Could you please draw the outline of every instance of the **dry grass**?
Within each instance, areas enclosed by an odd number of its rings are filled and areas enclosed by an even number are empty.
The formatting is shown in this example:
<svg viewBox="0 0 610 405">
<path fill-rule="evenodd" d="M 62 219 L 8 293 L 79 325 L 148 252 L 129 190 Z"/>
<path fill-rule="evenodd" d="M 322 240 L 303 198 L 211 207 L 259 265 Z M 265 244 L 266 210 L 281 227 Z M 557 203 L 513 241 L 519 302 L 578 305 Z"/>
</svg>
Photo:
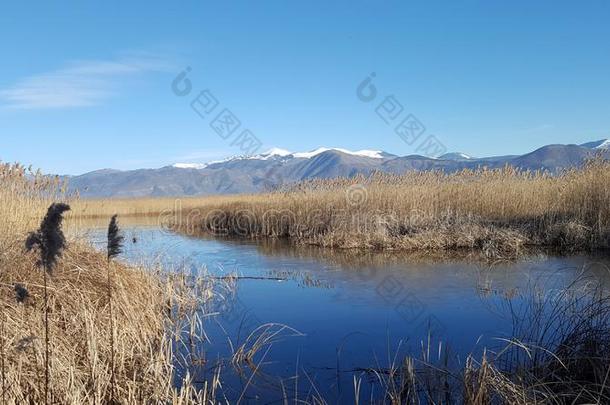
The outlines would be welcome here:
<svg viewBox="0 0 610 405">
<path fill-rule="evenodd" d="M 451 174 L 436 172 L 412 172 L 399 176 L 383 174 L 345 179 L 311 181 L 269 194 L 178 199 L 155 199 L 84 201 L 75 206 L 75 217 L 106 215 L 114 209 L 123 214 L 155 216 L 159 224 L 166 225 L 170 223 L 182 232 L 253 237 L 289 238 L 295 242 L 337 248 L 359 248 L 438 252 L 476 249 L 493 258 L 515 257 L 529 246 L 552 247 L 570 251 L 610 247 L 610 162 L 598 160 L 589 162 L 584 169 L 569 171 L 557 176 L 536 172 L 519 171 L 509 167 L 503 169 L 468 171 Z"/>
<path fill-rule="evenodd" d="M 67 199 L 58 181 L 28 172 L 20 166 L 0 165 L 0 318 L 1 339 L 0 348 L 2 383 L 1 403 L 45 403 L 45 357 L 43 285 L 43 271 L 38 267 L 36 253 L 25 253 L 24 242 L 28 232 L 36 229 L 50 202 Z M 197 390 L 187 380 L 181 389 L 175 389 L 172 340 L 177 341 L 190 312 L 200 308 L 205 295 L 185 285 L 184 281 L 174 277 L 165 277 L 146 270 L 113 263 L 115 276 L 112 285 L 116 386 L 116 399 L 121 403 L 190 403 L 213 402 L 216 380 L 202 390 Z M 111 324 L 108 307 L 106 268 L 106 257 L 79 240 L 68 240 L 68 246 L 49 280 L 50 374 L 50 397 L 53 404 L 109 403 L 111 372 L 109 332 Z M 16 283 L 25 288 L 29 295 L 23 302 L 18 302 L 15 291 Z M 178 334 L 169 334 L 169 330 L 179 330 Z M 167 309 L 181 307 L 179 312 Z"/>
<path fill-rule="evenodd" d="M 267 195 L 182 200 L 182 206 L 171 199 L 106 202 L 87 201 L 75 203 L 75 216 L 102 217 L 116 211 L 123 214 L 157 216 L 163 225 L 170 221 L 181 231 L 257 237 L 286 238 L 302 243 L 345 248 L 358 247 L 420 251 L 479 249 L 491 257 L 512 257 L 529 246 L 547 246 L 571 250 L 609 247 L 610 236 L 610 163 L 597 161 L 578 171 L 571 171 L 555 177 L 540 173 L 519 172 L 512 169 L 456 173 L 412 173 L 402 176 L 381 175 L 329 181 L 316 181 Z M 393 362 L 389 367 L 366 370 L 378 380 L 384 403 L 546 404 L 579 403 L 608 403 L 610 399 L 609 377 L 610 305 L 605 291 L 585 291 L 576 297 L 571 289 L 543 300 L 534 296 L 522 313 L 514 309 L 516 330 L 506 347 L 489 352 L 477 361 L 472 358 L 458 368 L 450 368 L 440 350 L 432 350 L 430 340 L 420 359 L 408 358 Z M 119 266 L 113 290 L 116 311 L 117 377 L 121 397 L 127 402 L 162 400 L 166 402 L 210 401 L 219 382 L 216 378 L 206 390 L 194 391 L 187 379 L 184 392 L 173 389 L 171 344 L 165 332 L 169 323 L 179 337 L 185 325 L 162 315 L 168 308 L 166 300 L 178 300 L 172 306 L 189 310 L 195 300 L 182 278 L 166 284 L 147 273 Z M 104 261 L 87 248 L 72 242 L 51 282 L 52 317 L 53 391 L 66 403 L 101 402 L 108 396 L 110 377 L 109 371 Z M 13 174 L 11 182 L 3 182 L 3 201 L 7 201 L 1 220 L 2 267 L 9 269 L 1 273 L 3 313 L 2 356 L 10 398 L 15 402 L 41 398 L 42 359 L 40 286 L 42 277 L 31 256 L 24 258 L 21 246 L 26 232 L 36 227 L 50 196 L 25 197 Z M 267 348 L 274 331 L 263 329 L 235 351 L 234 364 L 251 363 L 256 353 Z M 28 304 L 16 304 L 11 288 L 15 282 L 24 284 L 32 295 Z M 354 376 L 354 403 L 369 402 L 359 395 L 361 378 Z M 439 352 L 435 362 L 429 354 Z M 322 397 L 309 402 L 324 403 Z"/>
<path fill-rule="evenodd" d="M 497 340 L 501 343 L 495 350 L 484 349 L 479 361 L 470 354 L 464 363 L 453 364 L 446 345 L 431 339 L 421 342 L 421 354 L 417 357 L 398 357 L 398 350 L 392 359 L 388 353 L 387 365 L 363 370 L 355 378 L 356 403 L 362 402 L 358 394 L 364 376 L 369 376 L 384 395 L 384 402 L 394 405 L 407 404 L 463 404 L 474 405 L 507 404 L 531 405 L 536 404 L 610 404 L 610 296 L 594 280 L 579 276 L 572 284 L 561 289 L 542 292 L 539 285 L 533 285 L 514 302 L 507 298 L 507 305 L 512 306 L 513 338 Z"/>
<path fill-rule="evenodd" d="M 266 195 L 203 198 L 197 199 L 119 201 L 116 206 L 127 212 L 157 216 L 158 223 L 165 225 L 171 223 L 177 230 L 188 233 L 207 233 L 251 237 L 288 238 L 299 243 L 339 248 L 385 249 L 426 252 L 477 250 L 492 258 L 507 258 L 516 256 L 531 246 L 551 247 L 569 251 L 610 247 L 610 163 L 605 161 L 590 161 L 583 169 L 569 171 L 557 176 L 536 172 L 518 171 L 510 167 L 497 170 L 466 171 L 450 174 L 435 172 L 412 172 L 399 176 L 383 174 L 345 179 L 311 181 Z M 114 202 L 88 201 L 86 208 L 77 207 L 75 215 L 94 215 L 104 213 Z"/>
<path fill-rule="evenodd" d="M 293 328 L 280 324 L 265 324 L 258 327 L 247 336 L 244 343 L 239 346 L 235 349 L 231 359 L 232 364 L 236 367 L 240 367 L 243 363 L 251 366 L 255 365 L 254 359 L 255 355 L 265 349 L 270 347 L 277 342 L 284 338 L 291 336 L 305 336 Z"/>
<path fill-rule="evenodd" d="M 155 219 L 160 216 L 172 214 L 177 211 L 187 211 L 208 204 L 223 204 L 228 203 L 234 200 L 235 196 L 208 196 L 204 197 L 171 197 L 115 199 L 80 199 L 72 204 L 71 218 L 78 218 L 92 219 L 101 218 L 107 218 L 116 213 L 122 218 L 130 217 L 149 218 L 151 217 Z M 256 201 L 257 199 L 264 200 L 259 196 L 253 195 L 239 197 Z"/>
</svg>

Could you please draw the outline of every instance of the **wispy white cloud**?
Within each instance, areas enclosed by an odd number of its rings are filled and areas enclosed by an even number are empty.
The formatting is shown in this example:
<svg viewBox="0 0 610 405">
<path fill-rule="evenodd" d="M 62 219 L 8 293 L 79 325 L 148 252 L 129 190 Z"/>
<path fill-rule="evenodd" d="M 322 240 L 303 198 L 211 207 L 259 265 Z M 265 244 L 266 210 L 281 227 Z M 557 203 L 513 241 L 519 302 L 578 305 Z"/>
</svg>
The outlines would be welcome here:
<svg viewBox="0 0 610 405">
<path fill-rule="evenodd" d="M 84 60 L 71 62 L 61 69 L 31 76 L 22 79 L 13 85 L 0 90 L 0 103 L 5 107 L 16 109 L 42 109 L 83 107 L 96 105 L 116 94 L 120 83 L 129 76 L 146 73 L 167 71 L 172 69 L 172 64 L 166 59 L 160 56 L 146 53 L 131 53 L 113 60 Z"/>
</svg>

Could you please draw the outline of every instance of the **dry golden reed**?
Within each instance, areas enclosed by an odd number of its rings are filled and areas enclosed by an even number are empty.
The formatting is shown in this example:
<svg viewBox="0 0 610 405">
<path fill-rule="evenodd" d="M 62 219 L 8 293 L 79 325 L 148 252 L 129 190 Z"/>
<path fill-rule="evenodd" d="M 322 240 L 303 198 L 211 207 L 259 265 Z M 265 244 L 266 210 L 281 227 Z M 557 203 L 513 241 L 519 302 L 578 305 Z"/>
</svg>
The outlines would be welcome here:
<svg viewBox="0 0 610 405">
<path fill-rule="evenodd" d="M 287 237 L 299 242 L 326 246 L 432 250 L 478 248 L 492 255 L 512 255 L 529 244 L 577 248 L 608 247 L 610 164 L 598 161 L 559 176 L 517 171 L 513 169 L 469 171 L 454 174 L 432 173 L 410 173 L 403 176 L 381 175 L 305 183 L 267 195 L 183 199 L 154 199 L 111 201 L 70 201 L 76 215 L 108 219 L 116 212 L 121 215 L 144 215 L 179 226 L 179 230 L 254 237 Z M 116 263 L 113 269 L 112 289 L 115 355 L 113 368 L 109 330 L 107 256 L 77 241 L 71 239 L 49 282 L 51 368 L 50 373 L 51 395 L 56 402 L 71 404 L 109 402 L 113 369 L 116 376 L 116 398 L 122 403 L 213 403 L 220 383 L 217 375 L 201 390 L 194 389 L 188 376 L 180 389 L 174 387 L 172 341 L 180 335 L 168 335 L 168 330 L 180 330 L 184 325 L 171 317 L 172 311 L 181 314 L 202 303 L 197 298 L 208 294 L 194 296 L 182 277 L 163 279 L 150 272 Z M 510 367 L 498 368 L 498 357 L 476 361 L 470 356 L 462 370 L 449 370 L 439 348 L 439 364 L 432 364 L 430 341 L 419 362 L 409 357 L 393 363 L 389 370 L 370 370 L 378 380 L 385 404 L 456 403 L 474 404 L 607 403 L 610 399 L 607 381 L 610 313 L 608 298 L 594 293 L 575 301 L 571 290 L 565 292 L 567 304 L 559 305 L 555 295 L 548 303 L 556 314 L 552 317 L 533 311 L 536 322 L 526 324 L 532 346 L 512 338 L 509 347 L 521 353 Z M 59 181 L 28 173 L 20 166 L 0 165 L 0 240 L 1 364 L 4 403 L 44 402 L 44 339 L 42 277 L 35 255 L 23 253 L 23 243 L 29 231 L 36 228 L 50 202 L 65 200 Z M 253 350 L 264 346 L 269 340 L 264 333 L 250 347 L 237 348 L 235 358 L 241 362 L 253 357 Z M 359 396 L 362 377 L 354 376 L 354 403 L 369 402 Z M 327 403 L 317 396 L 308 403 Z M 533 362 L 529 353 L 540 352 Z"/>
<path fill-rule="evenodd" d="M 170 222 L 181 232 L 256 237 L 289 238 L 295 242 L 337 248 L 387 249 L 426 252 L 477 250 L 492 258 L 515 257 L 531 246 L 551 247 L 569 251 L 610 247 L 610 162 L 593 159 L 581 169 L 570 170 L 555 176 L 541 172 L 522 171 L 509 167 L 493 170 L 467 170 L 450 174 L 439 172 L 409 172 L 403 175 L 377 173 L 372 176 L 308 181 L 270 194 L 206 197 L 178 199 L 92 200 L 79 201 L 72 215 L 79 217 L 105 216 L 113 210 L 125 215 L 147 215 L 162 225 Z"/>
<path fill-rule="evenodd" d="M 68 238 L 62 257 L 58 260 L 48 280 L 49 332 L 49 397 L 51 403 L 74 404 L 92 403 L 97 404 L 108 403 L 111 398 L 111 378 L 113 371 L 116 379 L 116 400 L 121 403 L 190 403 L 213 402 L 213 386 L 209 385 L 200 390 L 195 389 L 187 378 L 181 389 L 175 389 L 172 338 L 168 330 L 177 329 L 180 321 L 168 316 L 168 305 L 179 305 L 183 308 L 201 308 L 199 299 L 170 278 L 164 278 L 153 272 L 113 262 L 112 300 L 114 363 L 111 356 L 112 348 L 108 333 L 111 327 L 108 296 L 107 257 L 81 241 Z M 24 244 L 29 232 L 37 228 L 49 205 L 53 202 L 69 200 L 60 181 L 29 171 L 18 165 L 0 164 L 0 319 L 1 331 L 0 350 L 2 382 L 1 403 L 45 403 L 45 342 L 43 272 L 38 265 L 40 255 L 25 252 Z"/>
</svg>

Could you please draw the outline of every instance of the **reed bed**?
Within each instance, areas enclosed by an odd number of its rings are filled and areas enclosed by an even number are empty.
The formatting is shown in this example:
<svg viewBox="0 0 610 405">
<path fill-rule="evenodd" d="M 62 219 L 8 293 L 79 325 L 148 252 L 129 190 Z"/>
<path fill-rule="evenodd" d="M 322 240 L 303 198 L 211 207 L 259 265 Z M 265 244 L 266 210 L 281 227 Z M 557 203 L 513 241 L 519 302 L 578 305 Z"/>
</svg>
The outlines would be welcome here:
<svg viewBox="0 0 610 405">
<path fill-rule="evenodd" d="M 160 222 L 170 221 L 175 230 L 187 233 L 208 233 L 228 236 L 286 238 L 298 243 L 337 248 L 355 248 L 397 250 L 415 252 L 479 251 L 489 258 L 514 258 L 533 246 L 572 251 L 609 248 L 610 242 L 610 161 L 592 160 L 581 169 L 568 171 L 556 176 L 541 172 L 520 171 L 510 167 L 494 170 L 481 169 L 450 174 L 439 172 L 410 172 L 401 176 L 377 173 L 367 177 L 361 176 L 328 180 L 317 180 L 290 186 L 267 195 L 226 197 L 221 200 L 202 200 L 200 207 L 178 210 L 174 216 L 160 216 Z"/>
<path fill-rule="evenodd" d="M 195 389 L 187 374 L 181 384 L 176 385 L 175 355 L 173 349 L 182 336 L 190 316 L 205 307 L 205 300 L 211 296 L 211 285 L 203 286 L 209 294 L 203 294 L 200 288 L 187 285 L 182 278 L 165 276 L 148 269 L 129 267 L 119 262 L 109 262 L 107 257 L 82 241 L 69 239 L 61 257 L 48 277 L 48 362 L 45 347 L 45 328 L 44 271 L 35 252 L 27 253 L 24 246 L 29 232 L 36 229 L 51 202 L 71 200 L 59 180 L 46 177 L 17 165 L 1 164 L 0 169 L 0 321 L 1 337 L 0 341 L 1 401 L 6 404 L 29 403 L 95 404 L 112 403 L 215 403 L 214 391 L 220 382 L 214 381 Z M 110 284 L 107 277 L 108 265 L 112 268 L 113 277 Z M 109 287 L 111 292 L 112 311 L 109 311 Z M 48 372 L 48 388 L 44 382 Z"/>
<path fill-rule="evenodd" d="M 91 219 L 108 218 L 115 214 L 119 215 L 123 219 L 132 217 L 143 218 L 153 218 L 154 221 L 160 216 L 171 214 L 181 211 L 187 211 L 208 204 L 224 204 L 234 201 L 235 196 L 222 196 L 191 197 L 183 197 L 127 198 L 97 199 L 79 199 L 72 204 L 72 210 L 68 217 L 75 219 Z M 264 200 L 260 195 L 241 195 L 240 198 L 246 198 L 252 201 Z"/>
<path fill-rule="evenodd" d="M 199 361 L 195 348 L 205 341 L 202 325 L 210 303 L 218 299 L 210 280 L 194 279 L 185 275 L 170 276 L 112 261 L 81 241 L 70 239 L 48 282 L 50 362 L 45 366 L 44 278 L 35 253 L 26 253 L 23 246 L 29 232 L 37 228 L 50 202 L 67 201 L 76 212 L 71 215 L 108 218 L 115 213 L 158 217 L 159 222 L 180 231 L 251 237 L 288 238 L 298 243 L 337 247 L 430 251 L 464 249 L 478 249 L 491 256 L 513 256 L 529 245 L 557 247 L 570 250 L 608 247 L 610 164 L 594 160 L 584 168 L 553 176 L 542 173 L 519 172 L 513 169 L 469 171 L 454 174 L 434 173 L 410 173 L 403 176 L 379 175 L 303 183 L 267 195 L 190 199 L 186 205 L 171 199 L 114 203 L 72 200 L 58 180 L 42 176 L 17 165 L 0 165 L 0 305 L 0 364 L 3 403 L 46 403 L 44 373 L 49 371 L 50 402 L 71 404 L 90 403 L 215 403 L 223 398 L 219 371 L 208 381 L 193 381 L 190 375 L 177 373 L 177 364 L 188 370 L 189 364 Z M 354 403 L 406 404 L 523 404 L 610 403 L 610 335 L 610 307 L 607 292 L 584 282 L 546 296 L 536 289 L 530 298 L 508 303 L 515 332 L 479 358 L 470 357 L 455 367 L 442 347 L 435 347 L 430 339 L 422 344 L 421 357 L 394 358 L 389 365 L 354 371 Z M 257 371 L 280 332 L 294 331 L 283 325 L 262 325 L 224 362 L 235 367 L 255 365 Z M 375 399 L 360 397 L 363 380 L 373 381 L 382 397 Z M 326 400 L 316 393 L 298 402 L 322 404 Z"/>
<path fill-rule="evenodd" d="M 548 247 L 568 251 L 610 248 L 610 162 L 595 158 L 581 168 L 554 175 L 543 172 L 520 171 L 514 168 L 467 170 L 458 173 L 428 172 L 409 172 L 403 175 L 376 173 L 368 177 L 360 176 L 327 180 L 316 180 L 285 186 L 269 194 L 167 199 L 101 200 L 84 200 L 76 205 L 73 216 L 78 218 L 104 216 L 114 211 L 127 215 L 155 217 L 158 224 L 189 234 L 205 233 L 228 236 L 286 238 L 297 243 L 336 248 L 356 248 L 418 252 L 452 252 L 476 250 L 491 258 L 512 258 L 532 247 Z"/>
</svg>

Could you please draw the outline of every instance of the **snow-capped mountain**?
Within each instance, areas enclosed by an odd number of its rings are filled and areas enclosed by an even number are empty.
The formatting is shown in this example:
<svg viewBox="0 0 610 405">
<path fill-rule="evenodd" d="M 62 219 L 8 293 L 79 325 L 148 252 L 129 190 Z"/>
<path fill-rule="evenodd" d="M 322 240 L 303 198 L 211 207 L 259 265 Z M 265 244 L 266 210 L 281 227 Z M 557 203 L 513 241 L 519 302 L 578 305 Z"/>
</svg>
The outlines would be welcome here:
<svg viewBox="0 0 610 405">
<path fill-rule="evenodd" d="M 325 152 L 332 151 L 340 152 L 348 155 L 364 157 L 376 159 L 384 159 L 396 156 L 379 150 L 366 150 L 352 151 L 341 148 L 333 148 L 321 147 L 314 150 L 306 152 L 291 152 L 287 150 L 279 148 L 273 148 L 263 153 L 251 156 L 235 156 L 219 161 L 215 161 L 204 163 L 176 163 L 172 167 L 186 169 L 203 169 L 213 164 L 238 161 L 243 160 L 267 160 L 279 158 L 294 159 L 310 159 Z"/>
<path fill-rule="evenodd" d="M 498 168 L 508 164 L 521 169 L 544 170 L 555 173 L 568 168 L 581 166 L 588 158 L 601 154 L 610 160 L 610 141 L 605 139 L 578 145 L 548 145 L 521 156 L 512 155 L 476 158 L 463 153 L 449 153 L 436 158 L 414 155 L 401 157 L 377 150 L 367 150 L 351 151 L 346 149 L 321 147 L 308 152 L 292 152 L 284 149 L 274 148 L 254 156 L 237 156 L 210 162 L 193 162 L 179 163 L 158 169 L 144 169 L 128 171 L 102 170 L 68 178 L 71 190 L 78 190 L 82 197 L 124 197 L 201 195 L 262 192 L 273 190 L 280 186 L 307 179 L 318 178 L 350 177 L 360 174 L 367 175 L 377 171 L 399 174 L 412 170 L 440 170 L 448 172 L 481 167 Z"/>
<path fill-rule="evenodd" d="M 203 169 L 207 167 L 209 165 L 206 163 L 177 163 L 173 165 L 173 167 L 181 169 Z"/>
<path fill-rule="evenodd" d="M 257 155 L 253 158 L 256 158 L 264 160 L 275 157 L 284 157 L 288 156 L 292 154 L 292 152 L 279 148 L 273 148 L 259 155 Z"/>
<path fill-rule="evenodd" d="M 336 151 L 344 153 L 349 155 L 365 157 L 377 159 L 382 159 L 389 156 L 394 156 L 382 151 L 376 150 L 369 150 L 351 151 L 346 149 L 340 148 L 330 148 L 322 147 L 315 150 L 308 152 L 293 153 L 294 158 L 304 158 L 308 159 L 316 156 L 322 153 L 329 151 Z"/>
</svg>

